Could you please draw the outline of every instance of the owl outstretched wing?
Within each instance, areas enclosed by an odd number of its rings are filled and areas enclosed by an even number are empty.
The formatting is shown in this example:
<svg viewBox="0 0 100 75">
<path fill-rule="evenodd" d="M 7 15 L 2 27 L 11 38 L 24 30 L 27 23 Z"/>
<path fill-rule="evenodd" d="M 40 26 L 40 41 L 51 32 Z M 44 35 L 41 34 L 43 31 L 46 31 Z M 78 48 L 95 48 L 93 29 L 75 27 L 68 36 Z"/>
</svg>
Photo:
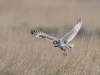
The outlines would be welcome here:
<svg viewBox="0 0 100 75">
<path fill-rule="evenodd" d="M 82 25 L 82 20 L 80 18 L 78 21 L 77 19 L 77 24 L 64 36 L 61 40 L 65 42 L 68 42 L 72 40 L 78 32 L 80 28 Z"/>
<path fill-rule="evenodd" d="M 45 33 L 39 30 L 35 29 L 31 30 L 30 33 L 36 37 L 46 39 L 52 41 L 52 42 L 58 38 L 51 37 L 53 36 L 48 35 Z"/>
</svg>

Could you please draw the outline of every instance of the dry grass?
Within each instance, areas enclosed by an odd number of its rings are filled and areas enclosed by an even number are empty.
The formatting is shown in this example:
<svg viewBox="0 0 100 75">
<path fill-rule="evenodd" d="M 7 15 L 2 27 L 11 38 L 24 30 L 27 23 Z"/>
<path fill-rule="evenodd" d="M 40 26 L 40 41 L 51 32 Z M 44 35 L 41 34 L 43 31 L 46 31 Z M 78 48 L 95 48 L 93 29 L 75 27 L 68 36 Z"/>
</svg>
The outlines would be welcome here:
<svg viewBox="0 0 100 75">
<path fill-rule="evenodd" d="M 98 1 L 87 1 L 89 2 L 83 1 L 68 1 L 70 0 L 64 1 L 49 1 L 49 0 L 42 2 L 44 1 L 26 0 L 16 1 L 8 0 L 10 1 L 4 0 L 0 0 L 0 6 L 2 11 L 0 13 L 0 40 L 0 75 L 100 75 L 100 45 L 100 29 L 99 31 L 100 23 L 100 19 L 99 15 L 100 9 L 100 5 Z M 85 28 L 86 32 L 83 33 L 82 36 L 78 36 L 74 39 L 73 39 L 72 43 L 75 43 L 75 47 L 72 49 L 67 51 L 68 55 L 69 56 L 65 57 L 61 54 L 63 53 L 59 48 L 55 48 L 53 47 L 51 42 L 33 37 L 29 32 L 31 27 L 45 26 L 50 27 L 50 26 L 58 28 L 58 32 L 60 32 L 55 35 L 54 34 L 50 34 L 60 38 L 61 37 L 69 30 L 68 28 L 70 28 L 69 24 L 71 25 L 76 23 L 76 19 L 80 17 L 83 19 L 83 27 Z M 65 24 L 68 23 L 68 25 Z"/>
<path fill-rule="evenodd" d="M 100 46 L 100 40 L 98 36 L 97 38 L 97 34 L 94 34 L 90 36 L 85 36 L 76 38 L 71 42 L 75 42 L 75 46 L 72 50 L 68 50 L 68 55 L 69 56 L 65 57 L 61 54 L 64 53 L 58 48 L 54 48 L 51 43 L 51 42 L 33 37 L 31 34 L 27 33 L 23 30 L 18 32 L 17 29 L 14 33 L 13 30 L 7 30 L 1 31 L 0 37 L 1 35 L 0 42 L 0 74 L 5 75 L 99 75 L 100 73 L 100 50 L 99 52 Z M 60 37 L 60 34 L 59 35 Z"/>
</svg>

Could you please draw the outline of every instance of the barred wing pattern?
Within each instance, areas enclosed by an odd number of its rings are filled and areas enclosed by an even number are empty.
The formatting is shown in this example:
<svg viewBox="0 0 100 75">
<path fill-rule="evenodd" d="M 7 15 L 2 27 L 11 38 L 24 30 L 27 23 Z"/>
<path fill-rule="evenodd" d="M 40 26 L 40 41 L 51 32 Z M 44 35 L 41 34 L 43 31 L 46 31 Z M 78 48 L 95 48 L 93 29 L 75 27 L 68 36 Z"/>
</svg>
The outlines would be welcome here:
<svg viewBox="0 0 100 75">
<path fill-rule="evenodd" d="M 33 30 L 32 29 L 30 33 L 36 37 L 45 39 L 49 40 L 53 42 L 53 41 L 57 39 L 53 37 L 48 35 L 47 34 L 40 31 L 41 30 L 34 29 Z"/>
<path fill-rule="evenodd" d="M 61 40 L 65 42 L 68 42 L 72 40 L 75 36 L 79 30 L 82 24 L 82 20 L 80 18 L 78 21 L 77 19 L 77 24 L 64 36 Z"/>
</svg>

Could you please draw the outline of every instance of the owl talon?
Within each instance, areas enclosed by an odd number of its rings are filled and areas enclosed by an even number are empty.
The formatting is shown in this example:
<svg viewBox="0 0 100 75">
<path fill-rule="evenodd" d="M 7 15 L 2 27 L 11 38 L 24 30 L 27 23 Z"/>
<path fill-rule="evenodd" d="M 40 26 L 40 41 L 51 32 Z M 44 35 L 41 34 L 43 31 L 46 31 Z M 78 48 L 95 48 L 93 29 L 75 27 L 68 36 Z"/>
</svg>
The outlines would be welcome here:
<svg viewBox="0 0 100 75">
<path fill-rule="evenodd" d="M 67 56 L 67 53 L 63 53 L 64 56 Z"/>
</svg>

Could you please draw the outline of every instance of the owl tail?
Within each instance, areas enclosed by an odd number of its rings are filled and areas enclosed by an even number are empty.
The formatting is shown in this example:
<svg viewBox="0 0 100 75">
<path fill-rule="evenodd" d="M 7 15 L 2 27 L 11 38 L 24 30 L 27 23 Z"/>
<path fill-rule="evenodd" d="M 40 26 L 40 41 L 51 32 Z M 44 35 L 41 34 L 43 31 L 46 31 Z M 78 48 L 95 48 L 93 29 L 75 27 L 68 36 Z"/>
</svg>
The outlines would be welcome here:
<svg viewBox="0 0 100 75">
<path fill-rule="evenodd" d="M 74 46 L 74 44 L 69 44 L 68 46 L 69 48 L 73 48 Z"/>
</svg>

